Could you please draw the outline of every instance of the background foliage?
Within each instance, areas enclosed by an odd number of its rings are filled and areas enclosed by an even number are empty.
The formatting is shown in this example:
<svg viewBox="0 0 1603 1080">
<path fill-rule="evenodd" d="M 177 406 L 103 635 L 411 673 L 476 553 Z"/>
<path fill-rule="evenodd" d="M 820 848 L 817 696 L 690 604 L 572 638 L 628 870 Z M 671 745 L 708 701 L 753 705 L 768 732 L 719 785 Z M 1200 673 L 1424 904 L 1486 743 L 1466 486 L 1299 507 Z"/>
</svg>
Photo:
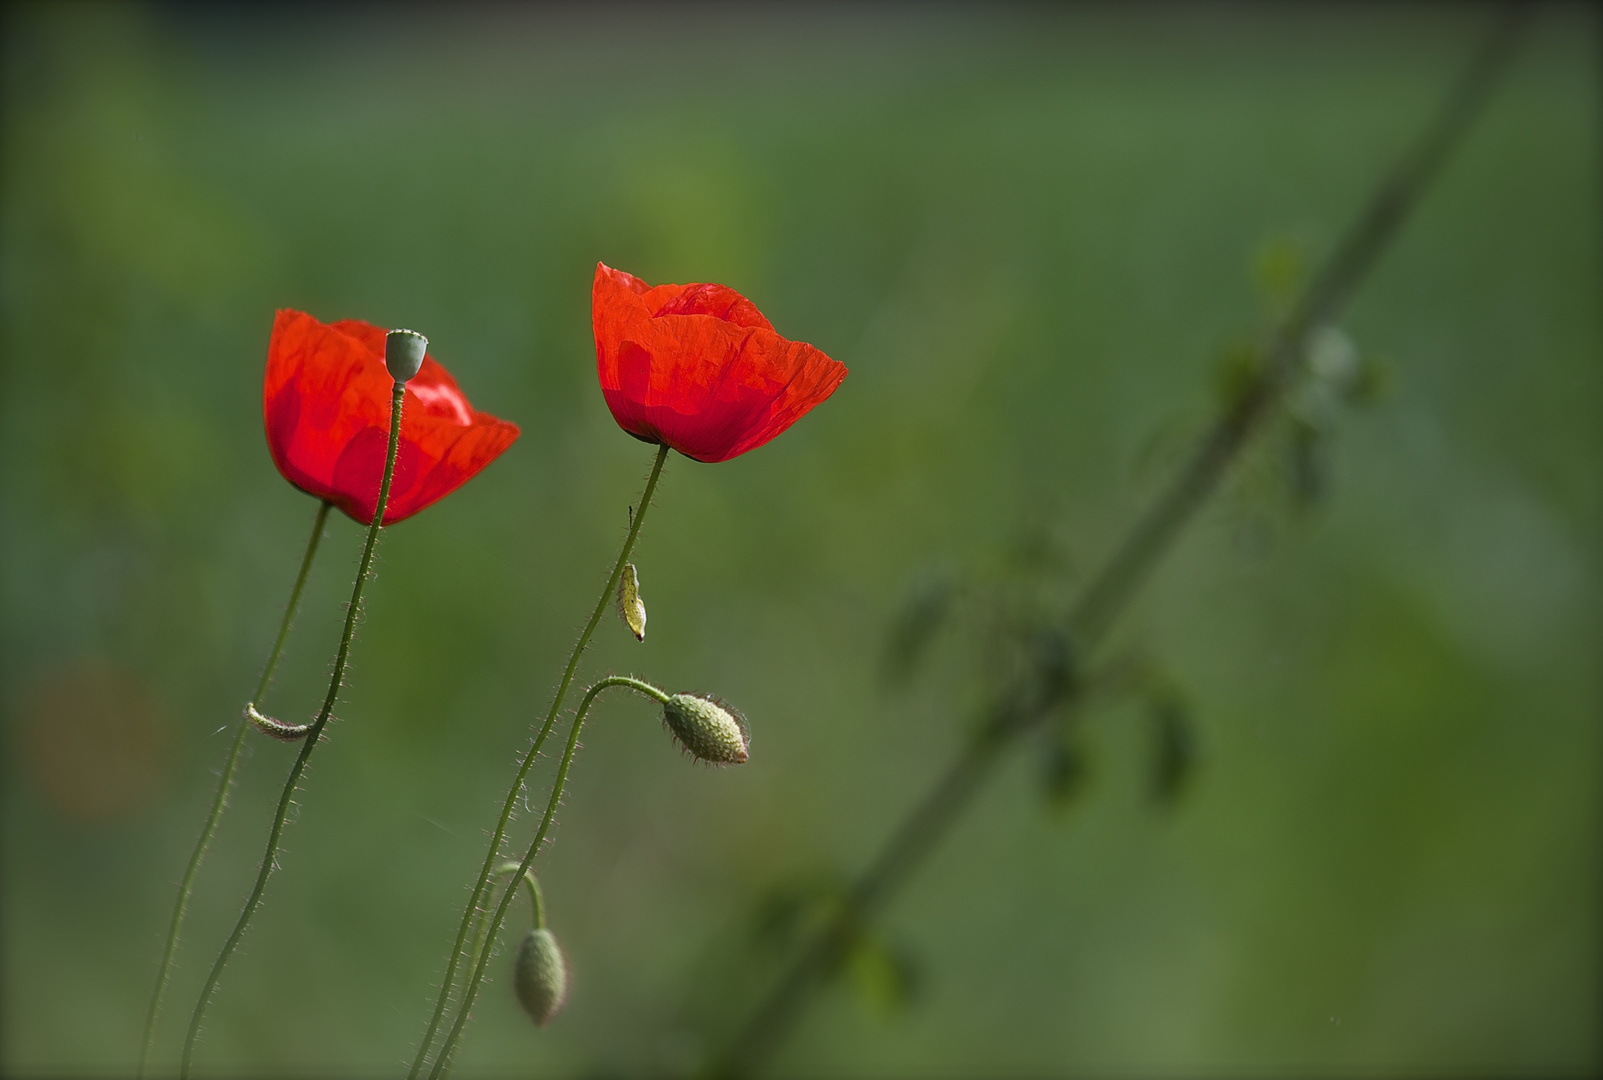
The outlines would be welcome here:
<svg viewBox="0 0 1603 1080">
<path fill-rule="evenodd" d="M 589 733 L 541 879 L 575 972 L 569 1009 L 543 1034 L 520 1017 L 499 964 L 459 1061 L 463 1073 L 673 1070 L 697 1059 L 769 974 L 758 914 L 790 885 L 833 881 L 859 865 L 961 736 L 976 681 L 950 641 L 933 678 L 887 694 L 876 658 L 906 594 L 941 574 L 1008 580 L 1031 553 L 1056 553 L 1031 589 L 1067 588 L 1100 556 L 1209 414 L 1222 356 L 1261 326 L 1299 263 L 1320 256 L 1442 92 L 1488 17 L 1479 7 L 1380 8 L 480 10 L 14 6 L 5 11 L 0 281 L 4 784 L 1 1065 L 6 1072 L 123 1071 L 133 1059 L 166 914 L 232 721 L 263 660 L 315 507 L 274 472 L 260 434 L 259 375 L 274 307 L 421 328 L 477 404 L 523 425 L 523 439 L 467 489 L 386 535 L 348 687 L 262 911 L 209 1016 L 201 1064 L 256 1073 L 388 1072 L 408 1058 L 498 798 L 621 536 L 650 452 L 615 429 L 594 384 L 587 288 L 597 258 L 655 281 L 722 280 L 753 296 L 782 332 L 813 342 L 852 368 L 838 396 L 773 445 L 716 468 L 673 459 L 637 557 L 652 627 L 644 645 L 607 623 L 586 665 L 725 695 L 752 718 L 753 762 L 713 772 L 681 760 L 644 703 L 605 701 Z M 893 912 L 885 939 L 917 972 L 912 1001 L 839 990 L 821 999 L 777 1063 L 797 1074 L 1315 1071 L 1586 1072 L 1599 1066 L 1599 540 L 1603 522 L 1596 14 L 1548 8 L 1487 115 L 1359 298 L 1346 332 L 1389 376 L 1387 393 L 1321 443 L 1328 497 L 1288 498 L 1284 439 L 1266 442 L 1157 578 L 1120 636 L 1159 660 L 1186 698 L 1201 756 L 1173 807 L 1148 798 L 1148 731 L 1133 705 L 1099 714 L 1086 731 L 1090 781 L 1066 810 L 1043 799 L 1037 759 L 1021 754 Z M 202 881 L 163 1030 L 163 1060 L 246 887 L 291 749 L 258 741 Z M 295 719 L 319 699 L 361 533 L 335 518 L 270 706 Z"/>
</svg>

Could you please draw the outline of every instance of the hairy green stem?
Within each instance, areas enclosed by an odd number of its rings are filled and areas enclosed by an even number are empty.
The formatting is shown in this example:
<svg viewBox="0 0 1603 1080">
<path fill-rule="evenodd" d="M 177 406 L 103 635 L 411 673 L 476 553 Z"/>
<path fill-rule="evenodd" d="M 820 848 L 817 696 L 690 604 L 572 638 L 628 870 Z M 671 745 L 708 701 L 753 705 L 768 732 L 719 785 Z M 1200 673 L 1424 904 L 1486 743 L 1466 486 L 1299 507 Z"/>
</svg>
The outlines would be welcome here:
<svg viewBox="0 0 1603 1080">
<path fill-rule="evenodd" d="M 606 689 L 620 686 L 635 690 L 663 704 L 667 703 L 668 695 L 644 682 L 625 676 L 610 676 L 600 680 L 589 689 L 578 706 L 541 823 L 521 862 L 514 864 L 517 874 L 526 875 L 548 832 L 561 798 L 586 714 L 595 698 Z M 465 1025 L 489 960 L 487 947 L 480 954 L 464 990 L 454 1022 L 441 1048 L 429 1080 L 436 1080 L 443 1075 L 453 1050 Z M 492 942 L 503 921 L 515 889 L 509 887 L 503 895 L 489 924 L 486 938 Z"/>
<path fill-rule="evenodd" d="M 213 965 L 193 1012 L 180 1065 L 180 1077 L 188 1077 L 194 1049 L 206 1007 L 227 962 L 238 945 L 260 901 L 274 866 L 280 841 L 297 784 L 329 718 L 339 693 L 360 608 L 362 593 L 370 572 L 372 559 L 381 530 L 397 457 L 405 383 L 398 380 L 393 384 L 387 452 L 376 507 L 360 560 L 328 691 L 318 716 L 311 726 L 283 788 L 265 851 L 254 886 L 234 928 Z"/>
<path fill-rule="evenodd" d="M 524 871 L 522 878 L 529 891 L 533 925 L 533 929 L 544 929 L 545 923 L 543 895 L 536 878 L 531 871 Z M 470 955 L 475 962 L 483 949 L 485 926 L 489 913 L 488 907 L 480 911 L 475 931 L 474 948 Z M 509 860 L 496 867 L 495 876 L 518 872 L 520 865 L 518 861 Z M 508 887 L 515 892 L 517 881 L 510 881 Z"/>
<path fill-rule="evenodd" d="M 537 930 L 545 928 L 545 920 L 543 896 L 537 879 L 531 870 L 525 870 L 521 878 L 529 891 L 531 906 L 532 927 Z M 489 914 L 489 908 L 481 908 L 476 924 L 470 961 L 476 963 L 482 954 L 485 944 L 485 929 Z M 494 874 L 498 876 L 519 871 L 519 862 L 510 860 L 497 867 Z M 508 891 L 516 891 L 517 880 L 508 882 Z"/>
<path fill-rule="evenodd" d="M 626 539 L 596 606 L 569 658 L 546 718 L 522 761 L 505 800 L 483 865 L 459 924 L 432 1016 L 409 1072 L 409 1080 L 416 1080 L 425 1062 L 448 1005 L 464 948 L 475 916 L 478 912 L 524 782 L 559 714 L 580 659 L 617 588 L 623 568 L 632 552 L 670 449 L 665 443 L 659 447 L 637 512 L 633 514 Z"/>
<path fill-rule="evenodd" d="M 181 880 L 146 1018 L 138 1074 L 141 1079 L 145 1076 L 154 1042 L 156 1024 L 195 878 L 226 805 L 234 773 L 250 723 L 242 716 L 225 760 L 210 810 Z M 309 571 L 320 543 L 332 503 L 323 500 L 314 519 L 314 525 L 273 646 L 255 691 L 246 709 L 259 705 L 269 685 L 287 639 Z"/>
</svg>

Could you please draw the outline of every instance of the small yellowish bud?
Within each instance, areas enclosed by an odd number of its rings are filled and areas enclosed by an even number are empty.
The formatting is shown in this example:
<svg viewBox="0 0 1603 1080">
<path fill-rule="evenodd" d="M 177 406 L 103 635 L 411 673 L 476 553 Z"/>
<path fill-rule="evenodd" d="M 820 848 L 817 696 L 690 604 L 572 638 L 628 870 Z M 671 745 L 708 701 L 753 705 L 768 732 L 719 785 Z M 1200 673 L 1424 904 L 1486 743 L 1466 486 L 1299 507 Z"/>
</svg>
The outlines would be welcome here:
<svg viewBox="0 0 1603 1080">
<path fill-rule="evenodd" d="M 554 936 L 548 929 L 530 929 L 520 944 L 514 964 L 514 987 L 519 1003 L 537 1026 L 543 1027 L 561 1008 L 567 991 L 567 975 L 564 957 Z"/>
<path fill-rule="evenodd" d="M 385 362 L 391 377 L 398 382 L 407 382 L 418 373 L 426 353 L 428 342 L 425 336 L 410 330 L 396 329 L 386 335 Z"/>
<path fill-rule="evenodd" d="M 748 759 L 749 742 L 744 722 L 735 712 L 714 699 L 686 694 L 676 694 L 669 698 L 664 707 L 664 721 L 678 742 L 696 758 L 713 763 L 743 763 Z"/>
<path fill-rule="evenodd" d="M 643 641 L 647 619 L 647 614 L 640 592 L 638 574 L 633 563 L 625 565 L 619 583 L 617 600 L 620 615 L 630 630 L 639 641 Z"/>
</svg>

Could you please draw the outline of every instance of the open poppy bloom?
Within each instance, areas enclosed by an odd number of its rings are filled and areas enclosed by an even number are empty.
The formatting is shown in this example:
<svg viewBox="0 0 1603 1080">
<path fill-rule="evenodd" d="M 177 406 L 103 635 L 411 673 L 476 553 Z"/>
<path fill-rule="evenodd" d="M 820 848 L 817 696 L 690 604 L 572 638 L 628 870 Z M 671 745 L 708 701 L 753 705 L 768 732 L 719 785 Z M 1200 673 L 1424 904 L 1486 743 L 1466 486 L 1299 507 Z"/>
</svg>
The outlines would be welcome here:
<svg viewBox="0 0 1603 1080">
<path fill-rule="evenodd" d="M 598 264 L 593 284 L 592 309 L 599 379 L 605 400 L 619 426 L 639 439 L 665 444 L 700 462 L 722 462 L 769 442 L 830 395 L 846 376 L 847 368 L 810 345 L 781 337 L 751 302 L 734 290 L 719 284 L 662 285 L 653 287 L 629 274 Z"/>
<path fill-rule="evenodd" d="M 386 457 L 393 381 L 385 365 L 386 331 L 359 320 L 343 320 L 327 326 L 301 311 L 278 310 L 272 332 L 263 389 L 263 406 L 268 445 L 276 467 L 291 484 L 334 504 L 360 524 L 372 523 Z M 519 436 L 518 426 L 474 410 L 448 371 L 426 354 L 418 373 L 406 383 L 397 460 L 383 522 L 385 526 L 407 518 L 456 490 L 502 453 Z"/>
</svg>

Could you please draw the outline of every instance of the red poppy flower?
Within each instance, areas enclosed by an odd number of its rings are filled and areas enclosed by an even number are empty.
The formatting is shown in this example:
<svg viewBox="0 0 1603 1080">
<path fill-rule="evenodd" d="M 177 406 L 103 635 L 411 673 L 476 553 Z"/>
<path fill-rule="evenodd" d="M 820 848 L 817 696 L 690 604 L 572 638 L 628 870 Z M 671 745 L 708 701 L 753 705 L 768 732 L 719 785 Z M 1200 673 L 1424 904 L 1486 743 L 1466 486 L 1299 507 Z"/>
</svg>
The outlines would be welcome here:
<svg viewBox="0 0 1603 1080">
<path fill-rule="evenodd" d="M 330 501 L 362 525 L 372 523 L 386 455 L 393 381 L 384 364 L 386 330 L 353 319 L 326 325 L 299 311 L 279 310 L 272 331 L 263 390 L 263 406 L 268 445 L 276 467 L 287 480 L 308 493 Z M 418 373 L 406 384 L 397 461 L 383 523 L 389 525 L 413 515 L 459 488 L 499 455 L 519 436 L 518 426 L 473 409 L 448 371 L 426 354 Z"/>
<path fill-rule="evenodd" d="M 697 460 L 714 463 L 732 458 L 772 440 L 832 393 L 848 373 L 846 367 L 809 345 L 782 338 L 751 302 L 734 290 L 719 284 L 660 285 L 654 288 L 629 274 L 598 264 L 593 284 L 592 309 L 599 378 L 604 397 L 616 421 L 627 432 L 647 442 L 664 443 Z"/>
</svg>

